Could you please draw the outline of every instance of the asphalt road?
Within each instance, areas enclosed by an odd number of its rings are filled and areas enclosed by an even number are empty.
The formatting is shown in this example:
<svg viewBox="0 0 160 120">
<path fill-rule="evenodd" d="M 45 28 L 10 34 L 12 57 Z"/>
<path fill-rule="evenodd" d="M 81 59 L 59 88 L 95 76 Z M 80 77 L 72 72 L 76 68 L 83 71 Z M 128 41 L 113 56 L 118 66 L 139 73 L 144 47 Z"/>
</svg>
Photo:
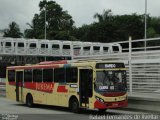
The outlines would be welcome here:
<svg viewBox="0 0 160 120">
<path fill-rule="evenodd" d="M 78 114 L 73 113 L 68 110 L 67 108 L 51 106 L 41 105 L 35 105 L 35 107 L 33 108 L 29 108 L 23 104 L 15 102 L 16 101 L 9 100 L 3 97 L 0 97 L 0 120 L 93 120 L 97 119 L 104 120 L 104 119 L 109 120 L 110 117 L 113 120 L 118 120 L 114 118 L 116 117 L 115 116 L 125 117 L 128 120 L 135 117 L 136 115 L 138 116 L 148 114 L 144 112 L 135 111 L 131 111 L 117 110 L 118 109 L 112 110 L 107 110 L 105 114 L 101 114 L 96 111 L 83 110 Z M 139 118 L 135 119 L 137 120 Z"/>
</svg>

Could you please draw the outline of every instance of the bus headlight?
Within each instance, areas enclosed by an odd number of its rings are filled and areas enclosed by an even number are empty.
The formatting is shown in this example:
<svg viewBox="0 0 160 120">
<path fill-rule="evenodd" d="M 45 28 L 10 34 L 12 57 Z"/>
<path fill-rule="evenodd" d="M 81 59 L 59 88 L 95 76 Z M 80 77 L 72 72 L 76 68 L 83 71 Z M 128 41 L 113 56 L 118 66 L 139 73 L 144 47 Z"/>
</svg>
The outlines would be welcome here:
<svg viewBox="0 0 160 120">
<path fill-rule="evenodd" d="M 103 99 L 96 96 L 95 97 L 96 99 L 101 102 L 104 103 L 104 100 Z"/>
</svg>

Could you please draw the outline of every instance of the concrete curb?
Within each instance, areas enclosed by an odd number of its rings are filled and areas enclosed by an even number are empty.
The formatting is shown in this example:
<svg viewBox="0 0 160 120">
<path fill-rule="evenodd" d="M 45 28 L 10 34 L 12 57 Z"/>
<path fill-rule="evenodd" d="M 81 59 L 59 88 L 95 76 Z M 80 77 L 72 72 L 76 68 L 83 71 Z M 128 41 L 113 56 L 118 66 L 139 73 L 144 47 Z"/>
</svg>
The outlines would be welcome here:
<svg viewBox="0 0 160 120">
<path fill-rule="evenodd" d="M 120 110 L 124 110 L 133 111 L 139 112 L 137 111 L 141 112 L 144 112 L 156 114 L 160 114 L 160 106 L 150 105 L 139 104 L 135 104 L 129 103 L 128 107 L 124 108 L 120 108 Z"/>
<path fill-rule="evenodd" d="M 129 101 L 129 103 L 128 107 L 124 108 L 119 108 L 125 110 L 139 111 L 143 111 L 147 112 L 152 113 L 160 114 L 160 98 L 157 97 L 157 98 L 151 96 L 147 97 L 141 96 L 129 96 L 128 103 Z"/>
<path fill-rule="evenodd" d="M 145 101 L 156 102 L 160 102 L 160 96 L 159 95 L 155 96 L 150 95 L 146 96 L 142 96 L 144 95 L 140 96 L 128 96 L 128 99 L 131 100 Z"/>
</svg>

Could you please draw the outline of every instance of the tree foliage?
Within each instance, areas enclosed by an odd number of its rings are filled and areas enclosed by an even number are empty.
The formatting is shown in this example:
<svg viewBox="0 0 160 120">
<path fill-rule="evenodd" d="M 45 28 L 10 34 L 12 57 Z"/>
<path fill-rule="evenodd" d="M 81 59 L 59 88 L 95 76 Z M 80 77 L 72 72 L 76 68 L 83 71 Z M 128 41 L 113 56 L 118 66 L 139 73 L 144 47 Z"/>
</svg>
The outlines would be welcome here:
<svg viewBox="0 0 160 120">
<path fill-rule="evenodd" d="M 45 37 L 45 24 L 46 26 L 46 35 L 47 39 L 72 40 L 84 41 L 97 42 L 114 42 L 128 40 L 129 36 L 132 36 L 132 39 L 143 39 L 144 37 L 144 14 L 140 15 L 134 13 L 130 15 L 114 15 L 111 10 L 105 10 L 101 13 L 97 13 L 92 17 L 96 19 L 96 22 L 94 22 L 88 25 L 83 25 L 79 27 L 78 28 L 74 26 L 74 22 L 71 15 L 68 14 L 68 12 L 63 10 L 61 6 L 54 1 L 50 1 L 42 0 L 44 1 L 40 1 L 39 5 L 40 13 L 34 15 L 34 16 L 31 23 L 26 24 L 30 27 L 24 31 L 24 36 L 27 38 L 44 39 Z M 147 38 L 160 37 L 160 17 L 150 17 L 148 14 L 147 19 Z M 18 25 L 14 22 L 13 22 L 9 25 L 9 29 L 5 29 L 4 36 L 7 37 L 21 37 L 23 33 L 21 33 Z M 46 24 L 45 21 L 45 15 L 46 17 Z M 153 43 L 148 43 L 151 44 Z"/>
<path fill-rule="evenodd" d="M 148 21 L 148 25 L 147 34 L 148 32 L 147 37 L 151 38 L 156 37 L 160 37 L 160 17 L 149 17 Z"/>
<path fill-rule="evenodd" d="M 72 32 L 74 21 L 72 20 L 72 16 L 69 15 L 67 11 L 63 11 L 62 7 L 54 1 L 49 1 L 43 0 L 42 2 L 41 0 L 39 4 L 40 12 L 39 14 L 35 14 L 31 24 L 28 23 L 28 24 L 30 27 L 30 29 L 26 29 L 25 32 L 25 37 L 30 38 L 44 39 L 45 35 L 45 23 L 46 25 L 46 27 L 47 35 L 46 33 L 47 39 L 63 39 L 61 40 L 69 39 L 70 37 L 74 38 L 71 36 L 70 35 L 71 30 Z M 46 23 L 45 22 L 45 14 L 46 16 Z"/>
<path fill-rule="evenodd" d="M 93 17 L 96 19 L 97 18 L 99 22 L 110 21 L 108 20 L 112 19 L 112 17 L 113 15 L 111 10 L 110 9 L 108 10 L 103 10 L 103 13 L 102 14 L 96 13 L 95 14 Z"/>
<path fill-rule="evenodd" d="M 98 18 L 98 22 L 95 22 L 89 25 L 85 25 L 76 29 L 73 33 L 76 37 L 77 38 L 83 41 L 104 42 L 111 42 L 128 40 L 128 36 L 132 36 L 133 39 L 142 39 L 144 36 L 144 16 L 142 15 L 133 14 L 131 15 L 113 15 L 112 11 L 110 10 L 104 10 L 102 14 L 96 13 L 94 16 L 94 18 Z"/>
<path fill-rule="evenodd" d="M 115 42 L 128 40 L 129 36 L 131 36 L 133 40 L 138 39 L 143 39 L 144 37 L 144 24 L 145 26 L 144 19 L 144 14 L 140 15 L 136 14 L 136 13 L 129 15 L 113 15 L 112 11 L 110 10 L 104 10 L 102 14 L 96 13 L 93 17 L 99 21 L 93 23 L 89 25 L 84 25 L 81 27 L 74 29 L 73 35 L 78 39 L 82 41 L 97 42 L 104 42 L 106 43 L 111 42 Z M 160 17 L 150 17 L 148 14 L 147 17 L 147 38 L 149 38 L 160 37 Z M 160 44 L 160 42 L 158 41 L 150 41 L 152 42 L 147 42 L 147 46 Z M 133 45 L 135 46 L 132 47 L 144 46 L 144 42 L 140 42 Z M 126 47 L 128 46 L 124 46 L 122 47 Z"/>
<path fill-rule="evenodd" d="M 9 28 L 4 30 L 4 34 L 3 37 L 7 37 L 18 38 L 22 37 L 23 35 L 20 31 L 19 25 L 15 22 L 11 22 L 9 25 Z"/>
</svg>

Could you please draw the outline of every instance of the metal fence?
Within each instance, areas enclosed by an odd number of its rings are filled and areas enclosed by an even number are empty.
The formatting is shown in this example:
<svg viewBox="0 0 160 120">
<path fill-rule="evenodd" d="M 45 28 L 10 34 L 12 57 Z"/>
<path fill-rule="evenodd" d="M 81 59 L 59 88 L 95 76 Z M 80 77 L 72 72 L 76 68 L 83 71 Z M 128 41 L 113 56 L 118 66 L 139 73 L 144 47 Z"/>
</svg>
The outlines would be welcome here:
<svg viewBox="0 0 160 120">
<path fill-rule="evenodd" d="M 134 93 L 150 93 L 153 95 L 160 95 L 160 38 L 154 38 L 150 39 L 130 40 L 119 42 L 115 42 L 122 46 L 122 52 L 114 53 L 110 53 L 98 55 L 90 55 L 76 56 L 72 56 L 73 59 L 101 59 L 111 61 L 117 61 L 124 62 L 126 66 L 127 70 L 127 76 L 128 90 L 131 95 Z M 144 43 L 146 42 L 146 47 L 144 47 Z"/>
<path fill-rule="evenodd" d="M 134 93 L 141 93 L 139 94 L 148 93 L 146 94 L 150 93 L 153 95 L 160 95 L 160 38 L 152 38 L 154 39 L 149 39 L 143 40 L 145 39 L 137 40 L 131 40 L 120 42 L 116 42 L 122 45 L 122 53 L 115 53 L 99 55 L 83 56 L 78 56 L 73 58 L 76 59 L 101 59 L 111 61 L 117 61 L 124 62 L 127 68 L 127 76 L 128 90 L 131 96 Z M 145 40 L 147 45 L 146 48 L 144 46 Z"/>
</svg>

